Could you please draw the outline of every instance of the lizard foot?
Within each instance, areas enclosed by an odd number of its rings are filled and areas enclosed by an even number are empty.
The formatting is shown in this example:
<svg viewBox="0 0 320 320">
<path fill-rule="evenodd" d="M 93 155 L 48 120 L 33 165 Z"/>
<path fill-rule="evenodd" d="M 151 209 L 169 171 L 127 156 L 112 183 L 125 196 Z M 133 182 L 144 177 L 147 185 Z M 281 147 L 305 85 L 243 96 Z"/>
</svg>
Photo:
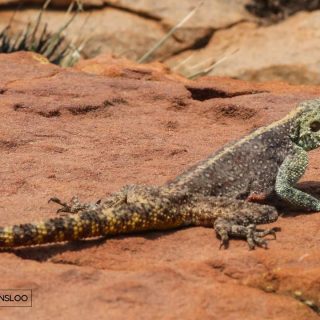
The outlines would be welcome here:
<svg viewBox="0 0 320 320">
<path fill-rule="evenodd" d="M 276 232 L 280 231 L 281 229 L 277 227 L 272 228 L 264 230 L 256 229 L 256 224 L 251 224 L 246 226 L 235 224 L 230 221 L 223 219 L 217 219 L 214 225 L 215 232 L 220 236 L 221 241 L 220 248 L 227 248 L 229 241 L 229 237 L 244 238 L 247 242 L 250 250 L 254 250 L 256 246 L 262 247 L 268 249 L 267 240 L 263 238 L 268 235 L 272 235 L 276 240 Z"/>
<path fill-rule="evenodd" d="M 78 198 L 79 197 L 73 196 L 69 203 L 64 202 L 59 199 L 60 198 L 54 197 L 50 198 L 48 202 L 54 202 L 62 206 L 61 208 L 57 210 L 57 213 L 68 213 L 75 214 L 81 211 L 88 210 L 95 210 L 100 206 L 101 200 L 99 200 L 95 203 L 94 204 L 90 203 L 81 203 Z"/>
</svg>

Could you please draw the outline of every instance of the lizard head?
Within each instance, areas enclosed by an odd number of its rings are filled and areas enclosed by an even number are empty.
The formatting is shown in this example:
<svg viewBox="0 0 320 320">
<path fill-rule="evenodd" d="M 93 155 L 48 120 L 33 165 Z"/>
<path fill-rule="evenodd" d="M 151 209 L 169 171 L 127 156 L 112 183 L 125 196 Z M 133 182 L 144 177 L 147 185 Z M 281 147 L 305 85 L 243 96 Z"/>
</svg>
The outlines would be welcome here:
<svg viewBox="0 0 320 320">
<path fill-rule="evenodd" d="M 298 105 L 298 110 L 296 119 L 293 125 L 293 129 L 292 140 L 298 145 L 307 151 L 315 149 L 320 146 L 320 98 L 315 100 L 311 100 L 305 101 Z"/>
</svg>

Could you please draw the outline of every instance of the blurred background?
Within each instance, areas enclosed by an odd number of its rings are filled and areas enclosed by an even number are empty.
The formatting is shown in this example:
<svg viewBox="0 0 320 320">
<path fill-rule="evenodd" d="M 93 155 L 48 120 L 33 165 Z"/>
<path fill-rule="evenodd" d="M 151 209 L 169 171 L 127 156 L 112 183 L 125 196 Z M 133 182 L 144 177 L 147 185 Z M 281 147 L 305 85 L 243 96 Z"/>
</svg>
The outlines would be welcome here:
<svg viewBox="0 0 320 320">
<path fill-rule="evenodd" d="M 45 2 L 41 0 L 0 0 L 0 52 L 8 52 L 30 50 L 44 54 L 51 62 L 65 66 L 75 65 L 79 59 L 86 59 L 108 54 L 118 58 L 125 58 L 141 63 L 156 61 L 162 62 L 172 70 L 188 78 L 196 78 L 202 75 L 230 76 L 235 78 L 258 81 L 280 80 L 295 84 L 320 84 L 320 0 L 208 0 L 204 1 L 184 0 L 175 1 L 169 0 L 156 1 L 150 0 L 83 0 L 79 2 L 71 2 L 67 0 L 53 0 Z"/>
</svg>

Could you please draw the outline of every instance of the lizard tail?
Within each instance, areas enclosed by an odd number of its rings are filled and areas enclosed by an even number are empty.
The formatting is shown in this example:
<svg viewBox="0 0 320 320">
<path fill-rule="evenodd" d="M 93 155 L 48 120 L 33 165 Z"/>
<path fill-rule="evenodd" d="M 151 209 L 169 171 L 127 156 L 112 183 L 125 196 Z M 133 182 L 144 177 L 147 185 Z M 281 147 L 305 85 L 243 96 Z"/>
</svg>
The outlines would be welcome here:
<svg viewBox="0 0 320 320">
<path fill-rule="evenodd" d="M 6 248 L 51 243 L 82 239 L 104 235 L 108 223 L 108 219 L 104 214 L 94 211 L 89 211 L 73 215 L 53 218 L 35 223 L 29 223 L 4 227 L 0 227 L 0 247 Z"/>
<path fill-rule="evenodd" d="M 76 240 L 102 236 L 124 234 L 148 230 L 156 230 L 175 228 L 184 224 L 183 217 L 178 214 L 173 214 L 166 208 L 156 210 L 143 204 L 139 206 L 135 205 L 126 205 L 122 207 L 114 208 L 106 208 L 98 210 L 85 211 L 61 217 L 57 217 L 34 223 L 29 223 L 4 227 L 0 227 L 0 248 L 5 248 L 45 244 Z"/>
</svg>

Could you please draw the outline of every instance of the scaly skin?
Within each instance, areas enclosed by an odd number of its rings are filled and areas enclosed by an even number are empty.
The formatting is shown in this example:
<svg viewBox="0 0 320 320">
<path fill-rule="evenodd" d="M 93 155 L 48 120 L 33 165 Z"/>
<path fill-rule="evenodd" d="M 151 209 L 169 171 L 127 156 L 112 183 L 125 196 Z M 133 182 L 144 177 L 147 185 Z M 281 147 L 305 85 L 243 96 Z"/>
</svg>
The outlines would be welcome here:
<svg viewBox="0 0 320 320">
<path fill-rule="evenodd" d="M 304 173 L 308 164 L 307 152 L 320 146 L 320 100 L 305 101 L 283 119 L 260 129 L 237 141 L 224 147 L 173 180 L 161 187 L 143 186 L 127 186 L 104 201 L 93 204 L 81 204 L 75 197 L 69 205 L 56 198 L 50 199 L 63 206 L 59 211 L 69 212 L 68 215 L 47 220 L 43 222 L 0 228 L 0 247 L 14 247 L 82 239 L 99 236 L 112 235 L 148 230 L 162 230 L 194 225 L 213 227 L 221 239 L 221 244 L 226 247 L 230 237 L 240 237 L 246 239 L 251 250 L 257 245 L 266 247 L 267 243 L 263 237 L 269 234 L 275 235 L 277 227 L 263 231 L 255 229 L 255 225 L 277 221 L 278 214 L 274 207 L 250 202 L 249 201 L 263 200 L 271 203 L 276 196 L 291 204 L 307 210 L 320 211 L 320 200 L 295 188 L 295 184 Z"/>
<path fill-rule="evenodd" d="M 65 211 L 71 212 L 69 216 L 53 218 L 41 223 L 33 224 L 27 224 L 0 229 L 0 246 L 9 247 L 57 242 L 95 237 L 103 235 L 114 235 L 147 230 L 160 230 L 171 229 L 183 226 L 198 225 L 210 227 L 214 227 L 221 238 L 223 245 L 227 243 L 229 236 L 239 236 L 247 238 L 250 247 L 254 248 L 255 244 L 266 246 L 266 242 L 261 237 L 268 234 L 275 234 L 276 229 L 272 229 L 262 232 L 256 231 L 254 225 L 249 226 L 250 222 L 261 223 L 274 222 L 278 216 L 277 211 L 271 206 L 261 205 L 241 200 L 237 200 L 220 197 L 204 196 L 200 194 L 195 195 L 184 191 L 175 192 L 164 187 L 132 186 L 127 186 L 101 204 L 80 204 L 75 197 L 70 206 L 63 204 Z M 54 197 L 53 201 L 61 202 Z"/>
</svg>

